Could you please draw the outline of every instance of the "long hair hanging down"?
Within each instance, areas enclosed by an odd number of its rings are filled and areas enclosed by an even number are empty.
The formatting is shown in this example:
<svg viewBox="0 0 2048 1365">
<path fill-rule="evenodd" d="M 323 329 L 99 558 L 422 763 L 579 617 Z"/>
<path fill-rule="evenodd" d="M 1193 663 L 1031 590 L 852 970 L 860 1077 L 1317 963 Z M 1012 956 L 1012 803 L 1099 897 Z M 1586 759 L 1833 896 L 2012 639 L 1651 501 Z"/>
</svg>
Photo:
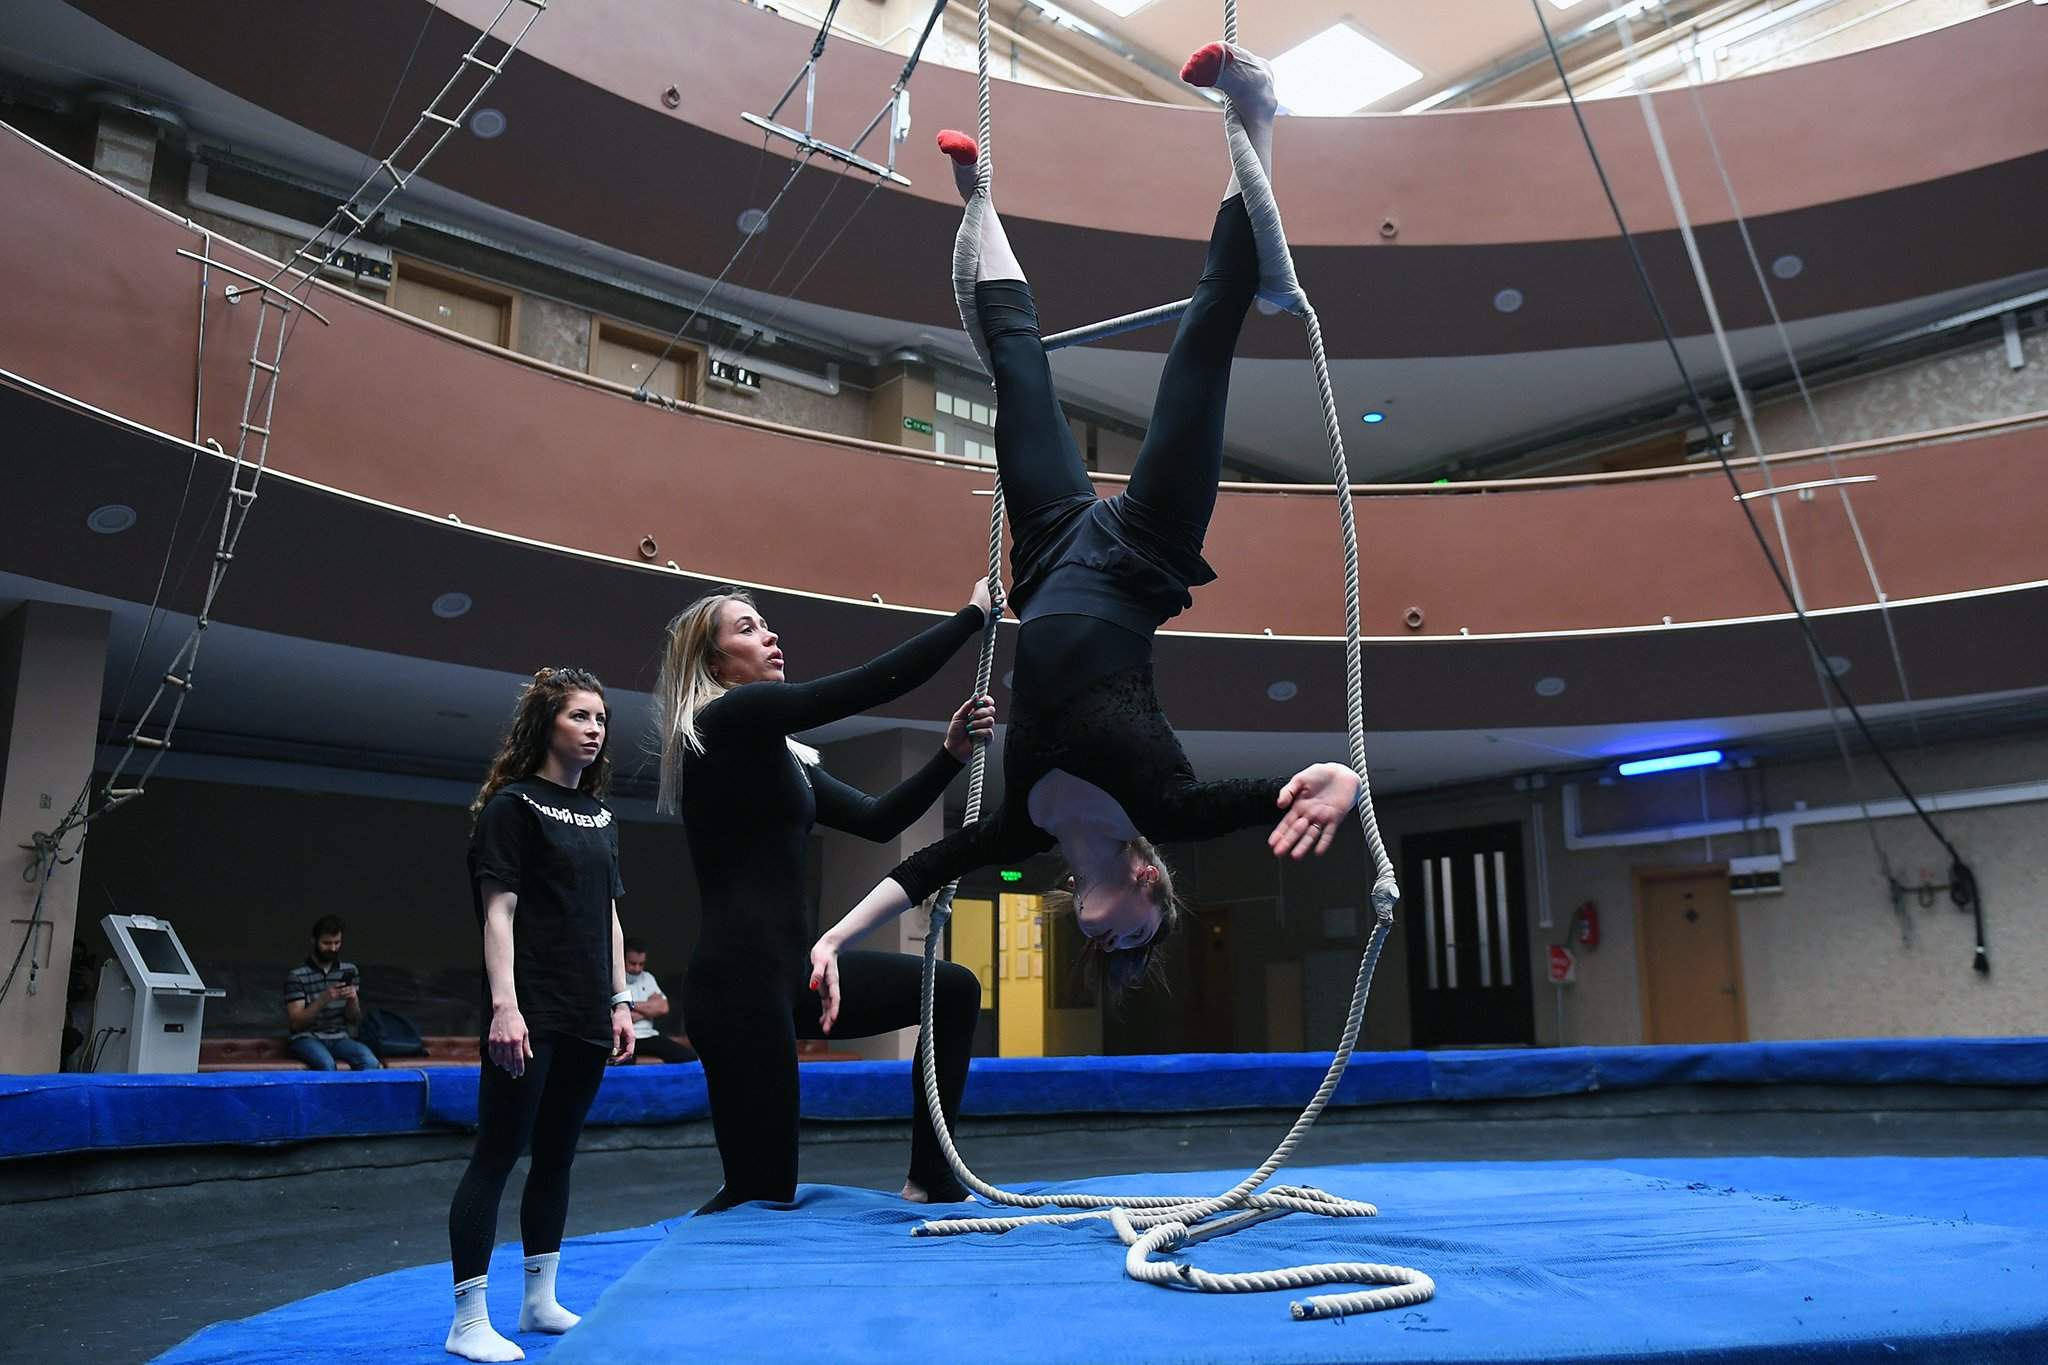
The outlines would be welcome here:
<svg viewBox="0 0 2048 1365">
<path fill-rule="evenodd" d="M 1149 982 L 1164 985 L 1164 946 L 1176 931 L 1187 911 L 1176 891 L 1172 870 L 1151 842 L 1141 836 L 1125 842 L 1124 849 L 1157 869 L 1159 876 L 1150 888 L 1150 898 L 1160 911 L 1160 922 L 1152 938 L 1134 949 L 1105 950 L 1093 940 L 1085 940 L 1080 964 L 1085 979 L 1108 992 L 1112 1005 L 1125 994 Z M 1077 907 L 1072 891 L 1061 888 L 1045 894 L 1044 908 L 1048 914 L 1073 914 Z"/>
<path fill-rule="evenodd" d="M 727 587 L 699 598 L 671 620 L 666 629 L 666 642 L 655 688 L 656 742 L 660 762 L 657 810 L 673 814 L 677 809 L 683 768 L 687 755 L 703 753 L 704 745 L 698 722 L 700 712 L 729 688 L 712 673 L 720 652 L 716 640 L 721 611 L 729 602 L 740 602 L 759 612 L 753 598 L 743 588 Z M 788 747 L 806 766 L 819 763 L 818 751 L 789 739 Z"/>
<path fill-rule="evenodd" d="M 603 685 L 592 672 L 574 668 L 544 668 L 537 671 L 521 691 L 515 703 L 513 715 L 485 779 L 469 808 L 473 819 L 503 786 L 539 771 L 548 756 L 550 736 L 570 694 L 583 690 L 604 697 Z M 595 761 L 583 770 L 577 789 L 594 799 L 601 799 L 608 788 L 611 772 L 610 729 Z"/>
</svg>

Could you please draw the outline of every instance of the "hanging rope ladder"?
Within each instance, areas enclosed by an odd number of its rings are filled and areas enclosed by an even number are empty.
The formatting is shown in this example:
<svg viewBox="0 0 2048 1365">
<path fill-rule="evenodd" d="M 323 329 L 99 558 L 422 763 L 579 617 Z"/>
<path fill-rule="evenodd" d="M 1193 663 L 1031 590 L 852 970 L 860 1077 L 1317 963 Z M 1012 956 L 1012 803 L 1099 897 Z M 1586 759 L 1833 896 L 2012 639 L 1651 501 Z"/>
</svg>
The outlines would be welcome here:
<svg viewBox="0 0 2048 1365">
<path fill-rule="evenodd" d="M 918 1236 L 998 1233 L 1029 1225 L 1107 1221 L 1127 1248 L 1125 1272 L 1142 1282 L 1222 1293 L 1292 1290 L 1339 1284 L 1371 1284 L 1382 1288 L 1308 1297 L 1290 1305 L 1296 1320 L 1326 1318 L 1422 1303 L 1435 1294 L 1431 1277 L 1406 1267 L 1362 1262 L 1325 1263 L 1266 1271 L 1220 1274 L 1157 1256 L 1295 1212 L 1342 1218 L 1375 1216 L 1375 1206 L 1300 1186 L 1261 1188 L 1288 1162 L 1336 1091 L 1362 1030 L 1372 977 L 1391 925 L 1400 892 L 1373 811 L 1364 745 L 1357 537 L 1343 442 L 1319 320 L 1298 282 L 1272 190 L 1234 108 L 1224 100 L 1228 148 L 1257 238 L 1262 270 L 1260 296 L 1303 320 L 1326 425 L 1345 556 L 1347 727 L 1350 763 L 1362 781 L 1356 812 L 1374 864 L 1374 924 L 1357 973 L 1345 1027 L 1323 1082 L 1278 1146 L 1258 1168 L 1222 1195 L 1109 1197 L 1077 1194 L 1019 1194 L 993 1186 L 966 1167 L 942 1112 L 932 1038 L 937 949 L 951 914 L 957 881 L 935 897 L 924 952 L 918 1061 L 926 1106 L 955 1178 L 988 1201 L 1015 1208 L 1065 1210 L 1009 1217 L 932 1219 L 918 1226 Z M 992 369 L 976 316 L 974 288 L 981 225 L 991 199 L 994 169 L 989 67 L 989 0 L 977 0 L 978 158 L 975 191 L 968 201 L 955 248 L 953 283 L 963 325 L 985 369 Z M 999 584 L 1004 505 L 1000 480 L 991 507 L 988 569 L 994 603 L 977 662 L 976 695 L 989 690 L 997 621 L 1003 608 Z M 1187 299 L 1047 338 L 1047 349 L 1095 340 L 1180 317 Z M 970 771 L 966 823 L 978 820 L 985 785 L 986 749 L 977 748 Z M 1237 39 L 1236 0 L 1225 0 L 1225 40 Z"/>
</svg>

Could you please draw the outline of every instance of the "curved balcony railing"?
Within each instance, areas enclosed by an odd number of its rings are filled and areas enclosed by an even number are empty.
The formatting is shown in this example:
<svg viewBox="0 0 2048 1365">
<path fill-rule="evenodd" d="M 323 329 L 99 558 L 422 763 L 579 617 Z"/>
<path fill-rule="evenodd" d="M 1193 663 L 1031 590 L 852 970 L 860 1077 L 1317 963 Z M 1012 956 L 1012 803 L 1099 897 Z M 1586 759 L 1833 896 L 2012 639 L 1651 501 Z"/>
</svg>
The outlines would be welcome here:
<svg viewBox="0 0 2048 1365">
<path fill-rule="evenodd" d="M 583 552 L 804 592 L 942 608 L 984 553 L 989 470 L 873 443 L 807 433 L 739 416 L 634 403 L 620 387 L 466 340 L 336 289 L 318 298 L 329 325 L 303 321 L 286 357 L 272 457 L 277 469 L 357 496 Z M 1363 546 L 1366 634 L 1381 638 L 1554 635 L 1772 618 L 1786 607 L 1719 472 L 1688 468 L 1621 474 L 1353 490 Z M 0 283 L 14 320 L 0 335 L 0 367 L 159 431 L 228 437 L 238 421 L 254 308 L 211 301 L 200 342 L 196 254 L 259 273 L 262 259 L 131 197 L 18 137 L 0 138 L 0 171 L 17 207 L 0 224 Z M 1837 450 L 1845 472 L 1876 477 L 1854 488 L 1855 508 L 1890 600 L 1923 599 L 2048 580 L 2047 426 L 2038 415 Z M 1341 628 L 1335 523 L 1326 489 L 1230 484 L 1222 492 L 1206 550 L 1221 577 L 1175 627 L 1213 635 L 1326 637 Z M 1875 595 L 1835 489 L 1779 498 L 1794 567 L 1812 609 L 1869 606 Z M 1813 451 L 1772 458 L 1778 485 L 1826 476 Z M 1763 470 L 1742 461 L 1739 482 L 1760 489 Z"/>
<path fill-rule="evenodd" d="M 2018 4 L 1896 44 L 1704 87 L 1699 99 L 1765 256 L 1799 254 L 1807 269 L 1778 292 L 1788 318 L 1818 317 L 1975 286 L 2040 267 L 2035 239 L 2012 225 L 2048 219 L 2048 102 L 2040 99 L 2039 53 L 2048 47 L 2048 8 Z M 1553 103 L 1407 115 L 1283 119 L 1275 135 L 1289 235 L 1322 307 L 1330 353 L 1337 358 L 1498 354 L 1655 338 L 1568 109 Z M 708 278 L 724 262 L 753 185 L 779 182 L 783 157 L 764 153 L 739 114 L 770 105 L 809 42 L 799 26 L 727 0 L 582 0 L 553 7 L 492 98 L 507 122 L 500 138 L 455 140 L 435 164 L 435 185 L 539 224 Z M 997 103 L 1003 210 L 1025 259 L 1060 263 L 1038 282 L 1045 315 L 1065 326 L 1180 297 L 1225 169 L 1215 113 L 1002 84 Z M 205 82 L 347 149 L 369 140 L 407 36 L 421 30 L 426 0 L 392 0 L 373 25 L 351 7 L 314 7 L 280 23 L 248 24 L 246 6 L 219 0 L 142 7 L 117 0 L 75 0 L 75 7 Z M 876 196 L 864 226 L 891 254 L 808 277 L 803 301 L 928 328 L 955 325 L 942 271 L 959 210 L 927 131 L 972 115 L 972 76 L 927 63 L 912 84 L 919 121 L 913 187 Z M 1706 331 L 1664 186 L 1633 100 L 1589 103 L 1590 129 L 1681 333 Z M 1745 279 L 1748 269 L 1700 117 L 1687 91 L 1654 97 L 1711 273 Z M 819 126 L 860 128 L 896 72 L 897 55 L 848 43 L 833 47 L 816 109 Z M 444 68 L 491 0 L 444 0 L 415 66 Z M 1757 291 L 1728 289 L 1720 305 L 1732 329 L 1768 323 Z M 1253 325 L 1245 355 L 1295 355 L 1291 329 Z M 824 170 L 787 207 L 799 222 L 831 181 Z M 1500 288 L 1519 288 L 1528 303 L 1510 317 L 1490 306 Z M 1162 334 L 1132 333 L 1115 346 L 1160 349 Z M 318 80 L 288 55 L 322 52 Z"/>
</svg>

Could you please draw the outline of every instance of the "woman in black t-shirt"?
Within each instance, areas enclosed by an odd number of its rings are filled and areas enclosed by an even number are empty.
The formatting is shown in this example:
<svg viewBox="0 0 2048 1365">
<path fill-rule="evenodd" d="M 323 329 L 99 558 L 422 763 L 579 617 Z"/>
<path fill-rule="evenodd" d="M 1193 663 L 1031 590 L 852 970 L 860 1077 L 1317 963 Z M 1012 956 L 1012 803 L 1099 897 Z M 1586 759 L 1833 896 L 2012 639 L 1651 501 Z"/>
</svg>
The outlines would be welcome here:
<svg viewBox="0 0 2048 1365">
<path fill-rule="evenodd" d="M 572 1164 L 581 1128 L 609 1060 L 632 1056 L 633 1033 L 616 900 L 621 894 L 614 815 L 599 801 L 609 779 L 608 720 L 602 686 L 592 674 L 579 669 L 542 669 L 521 693 L 508 733 L 472 806 L 475 824 L 468 860 L 475 912 L 484 937 L 486 1027 L 475 1149 L 448 1214 L 456 1307 L 445 1349 L 473 1361 L 517 1360 L 524 1352 L 490 1327 L 484 1293 L 500 1198 L 512 1167 L 529 1144 L 532 1156 L 519 1212 L 525 1261 L 519 1331 L 560 1334 L 580 1320 L 556 1301 L 555 1284 Z"/>
<path fill-rule="evenodd" d="M 725 1185 L 699 1212 L 715 1212 L 748 1200 L 790 1201 L 797 1184 L 799 1112 L 797 1038 L 822 1038 L 819 1001 L 806 987 L 807 949 L 816 929 L 807 894 L 809 835 L 816 824 L 879 841 L 896 837 L 938 798 L 979 740 L 993 732 L 993 701 L 978 697 L 959 707 L 943 743 L 919 772 L 877 797 L 834 779 L 792 734 L 861 713 L 926 683 L 988 620 L 987 585 L 976 584 L 972 604 L 864 665 L 809 682 L 785 682 L 780 641 L 748 594 L 732 589 L 699 600 L 670 623 L 656 702 L 662 726 L 660 808 L 681 811 L 700 888 L 705 919 L 684 992 L 686 1029 L 703 1062 Z M 921 959 L 904 953 L 847 953 L 844 969 L 861 990 L 861 1007 L 840 1020 L 839 1036 L 862 1037 L 918 1024 Z M 951 1116 L 964 1087 L 982 993 L 971 970 L 940 962 L 936 984 L 937 1062 L 942 1109 Z M 913 1073 L 913 1129 L 905 1198 L 939 1201 L 965 1198 L 939 1148 Z"/>
</svg>

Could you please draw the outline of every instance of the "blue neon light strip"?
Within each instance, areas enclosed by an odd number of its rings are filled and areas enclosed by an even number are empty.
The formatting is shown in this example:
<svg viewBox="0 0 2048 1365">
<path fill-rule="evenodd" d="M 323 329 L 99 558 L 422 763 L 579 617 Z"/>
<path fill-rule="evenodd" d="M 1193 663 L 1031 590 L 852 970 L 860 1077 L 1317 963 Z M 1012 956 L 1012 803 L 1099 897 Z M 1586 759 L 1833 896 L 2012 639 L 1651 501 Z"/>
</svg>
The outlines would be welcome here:
<svg viewBox="0 0 2048 1365">
<path fill-rule="evenodd" d="M 1618 771 L 1621 776 L 1627 777 L 1720 764 L 1723 758 L 1722 750 L 1710 749 L 1654 758 L 1628 761 L 1619 764 Z"/>
</svg>

